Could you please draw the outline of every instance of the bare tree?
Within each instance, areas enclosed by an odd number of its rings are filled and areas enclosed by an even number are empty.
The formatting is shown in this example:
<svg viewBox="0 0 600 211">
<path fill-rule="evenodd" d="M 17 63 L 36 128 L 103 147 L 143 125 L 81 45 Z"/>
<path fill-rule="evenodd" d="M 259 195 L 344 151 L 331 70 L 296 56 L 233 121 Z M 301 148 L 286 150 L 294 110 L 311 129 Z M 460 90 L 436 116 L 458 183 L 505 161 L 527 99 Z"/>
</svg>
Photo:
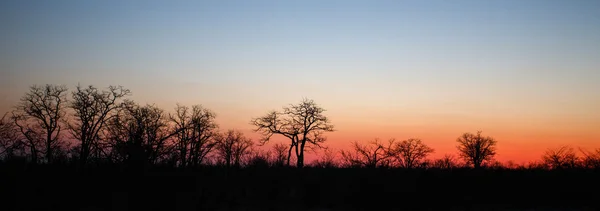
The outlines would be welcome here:
<svg viewBox="0 0 600 211">
<path fill-rule="evenodd" d="M 326 110 L 318 106 L 313 100 L 304 99 L 298 104 L 283 108 L 283 112 L 279 112 L 273 111 L 262 117 L 253 119 L 251 123 L 256 127 L 255 131 L 262 133 L 264 137 L 260 143 L 263 144 L 269 141 L 274 134 L 280 134 L 290 139 L 290 147 L 288 153 L 288 166 L 291 155 L 292 148 L 294 149 L 297 159 L 297 167 L 302 168 L 304 165 L 304 155 L 306 142 L 315 147 L 321 147 L 321 144 L 326 140 L 323 136 L 323 132 L 329 132 L 333 131 L 333 126 L 328 118 L 323 114 Z"/>
<path fill-rule="evenodd" d="M 543 162 L 548 168 L 555 169 L 572 168 L 576 167 L 578 162 L 578 158 L 573 148 L 568 146 L 563 146 L 553 149 L 548 149 L 542 157 Z"/>
<path fill-rule="evenodd" d="M 101 133 L 107 121 L 112 117 L 112 113 L 121 106 L 119 100 L 124 97 L 130 94 L 130 91 L 120 86 L 109 86 L 107 90 L 102 91 L 91 85 L 84 88 L 78 85 L 76 91 L 72 92 L 72 100 L 69 105 L 74 111 L 75 120 L 69 126 L 72 135 L 81 142 L 79 149 L 79 160 L 81 164 L 86 164 L 91 153 L 95 151 L 96 157 L 99 157 L 101 148 L 98 143 Z"/>
<path fill-rule="evenodd" d="M 582 149 L 579 150 L 582 152 L 583 156 L 581 161 L 583 166 L 589 168 L 600 168 L 600 148 L 596 149 L 594 150 L 596 151 L 586 151 Z"/>
<path fill-rule="evenodd" d="M 485 137 L 481 135 L 481 131 L 478 131 L 477 134 L 465 133 L 460 137 L 456 141 L 460 144 L 456 147 L 459 151 L 459 156 L 464 159 L 467 164 L 472 164 L 476 168 L 480 168 L 482 163 L 487 161 L 491 161 L 496 154 L 496 147 L 497 141 L 490 137 L 489 136 Z"/>
<path fill-rule="evenodd" d="M 265 168 L 271 166 L 272 166 L 271 160 L 273 160 L 272 157 L 271 151 L 266 151 L 258 149 L 254 149 L 248 154 L 247 158 L 246 167 L 257 168 Z"/>
<path fill-rule="evenodd" d="M 357 167 L 365 167 L 372 168 L 385 166 L 389 166 L 389 154 L 386 150 L 390 148 L 383 145 L 384 144 L 377 139 L 369 143 L 364 145 L 357 142 L 352 143 L 353 147 L 353 151 L 346 151 L 342 150 L 341 155 L 342 159 L 346 166 Z M 389 145 L 393 144 L 394 140 L 390 139 L 388 146 Z"/>
<path fill-rule="evenodd" d="M 433 167 L 443 169 L 450 169 L 458 167 L 458 165 L 456 159 L 453 155 L 447 154 L 445 154 L 442 158 L 436 159 L 433 163 Z"/>
<path fill-rule="evenodd" d="M 333 168 L 338 167 L 337 158 L 337 153 L 334 151 L 328 148 L 324 148 L 322 155 L 317 159 L 313 161 L 312 165 L 313 167 L 324 168 Z"/>
<path fill-rule="evenodd" d="M 273 166 L 282 167 L 286 164 L 287 156 L 286 156 L 288 149 L 288 147 L 283 144 L 279 143 L 276 144 L 272 146 L 272 153 L 273 157 L 272 158 L 273 160 L 271 161 Z"/>
<path fill-rule="evenodd" d="M 174 124 L 174 130 L 176 141 L 174 147 L 178 154 L 180 166 L 200 165 L 204 160 L 204 159 L 213 149 L 216 143 L 213 136 L 217 133 L 218 126 L 215 122 L 215 113 L 210 110 L 205 108 L 200 105 L 195 105 L 190 108 L 186 106 L 177 105 L 175 115 L 170 115 L 170 119 Z"/>
<path fill-rule="evenodd" d="M 168 139 L 175 135 L 169 128 L 168 121 L 163 110 L 153 105 L 140 106 L 128 100 L 123 111 L 117 114 L 108 121 L 107 130 L 107 136 L 110 141 L 112 147 L 121 153 L 121 157 L 127 160 L 131 165 L 138 166 L 146 164 L 153 164 L 162 159 L 168 154 L 169 150 L 167 143 Z"/>
<path fill-rule="evenodd" d="M 252 140 L 245 137 L 241 131 L 229 130 L 223 134 L 215 135 L 216 143 L 216 153 L 221 161 L 225 162 L 226 166 L 229 167 L 233 164 L 234 166 L 239 167 L 241 164 L 242 158 L 250 153 L 250 150 L 253 145 Z"/>
<path fill-rule="evenodd" d="M 20 153 L 22 150 L 23 145 L 20 139 L 19 131 L 13 121 L 5 114 L 4 114 L 0 120 L 0 159 L 2 158 L 6 159 Z"/>
<path fill-rule="evenodd" d="M 411 138 L 403 141 L 394 143 L 390 149 L 388 150 L 389 156 L 393 157 L 400 167 L 407 168 L 413 168 L 421 165 L 429 154 L 434 152 L 434 150 L 426 145 L 419 139 Z"/>
<path fill-rule="evenodd" d="M 32 154 L 32 161 L 37 162 L 38 145 L 41 140 L 43 143 L 45 157 L 47 162 L 51 163 L 53 158 L 53 151 L 61 146 L 60 136 L 65 115 L 66 93 L 68 89 L 64 86 L 52 85 L 48 84 L 43 87 L 35 85 L 30 87 L 29 91 L 21 98 L 13 114 L 13 119 L 16 125 L 27 140 L 28 146 L 31 150 Z"/>
</svg>

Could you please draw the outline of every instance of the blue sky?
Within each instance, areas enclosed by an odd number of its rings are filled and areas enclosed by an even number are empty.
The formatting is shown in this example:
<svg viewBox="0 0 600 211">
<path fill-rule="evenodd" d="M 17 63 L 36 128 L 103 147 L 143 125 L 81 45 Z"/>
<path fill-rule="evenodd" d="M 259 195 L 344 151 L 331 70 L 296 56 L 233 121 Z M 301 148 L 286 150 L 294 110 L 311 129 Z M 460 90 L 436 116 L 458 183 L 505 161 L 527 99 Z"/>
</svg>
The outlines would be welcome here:
<svg viewBox="0 0 600 211">
<path fill-rule="evenodd" d="M 33 84 L 66 84 L 72 88 L 78 83 L 102 86 L 117 84 L 130 88 L 138 102 L 157 103 L 169 111 L 176 102 L 208 105 L 221 114 L 221 121 L 232 126 L 247 127 L 249 117 L 307 97 L 313 98 L 331 111 L 333 116 L 345 121 L 389 121 L 423 115 L 433 119 L 451 115 L 469 116 L 477 119 L 474 124 L 503 127 L 510 122 L 522 122 L 525 115 L 534 122 L 568 122 L 575 125 L 599 126 L 600 86 L 600 1 L 562 1 L 541 0 L 489 1 L 95 1 L 0 1 L 0 100 L 0 111 L 5 112 Z"/>
</svg>

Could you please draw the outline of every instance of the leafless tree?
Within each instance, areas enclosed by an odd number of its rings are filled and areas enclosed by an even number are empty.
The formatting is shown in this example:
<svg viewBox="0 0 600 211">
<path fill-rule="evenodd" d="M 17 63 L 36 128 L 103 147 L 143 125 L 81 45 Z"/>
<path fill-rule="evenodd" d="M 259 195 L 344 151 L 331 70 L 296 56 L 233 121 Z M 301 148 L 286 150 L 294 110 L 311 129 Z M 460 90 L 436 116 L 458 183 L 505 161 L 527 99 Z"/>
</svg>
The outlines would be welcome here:
<svg viewBox="0 0 600 211">
<path fill-rule="evenodd" d="M 21 152 L 23 146 L 20 137 L 19 132 L 16 126 L 12 120 L 5 113 L 0 120 L 0 158 L 9 158 Z"/>
<path fill-rule="evenodd" d="M 443 169 L 450 169 L 458 167 L 458 165 L 456 159 L 453 155 L 447 154 L 445 154 L 442 158 L 436 159 L 433 163 L 433 167 Z"/>
<path fill-rule="evenodd" d="M 282 167 L 286 164 L 286 162 L 287 156 L 286 156 L 288 149 L 288 147 L 283 144 L 279 143 L 273 145 L 272 149 L 271 149 L 273 157 L 271 158 L 273 159 L 271 162 L 273 166 Z"/>
<path fill-rule="evenodd" d="M 218 126 L 215 122 L 215 113 L 210 110 L 199 105 L 195 105 L 190 108 L 186 106 L 177 105 L 175 114 L 170 116 L 170 120 L 174 123 L 175 143 L 174 147 L 178 154 L 180 166 L 200 165 L 204 161 L 206 157 L 213 149 L 216 143 L 213 136 L 217 133 Z"/>
<path fill-rule="evenodd" d="M 38 149 L 41 141 L 45 157 L 47 162 L 51 163 L 53 158 L 53 151 L 61 146 L 60 136 L 65 115 L 66 95 L 67 90 L 66 86 L 52 85 L 48 84 L 42 87 L 35 85 L 30 87 L 29 91 L 21 98 L 13 114 L 13 118 L 14 122 L 27 140 L 26 142 L 32 154 L 32 161 L 37 163 Z"/>
<path fill-rule="evenodd" d="M 240 168 L 243 157 L 249 154 L 253 143 L 251 139 L 245 137 L 241 131 L 229 130 L 222 134 L 215 136 L 216 142 L 216 153 L 221 161 L 225 162 L 226 166 L 229 167 L 233 164 L 233 165 Z"/>
<path fill-rule="evenodd" d="M 313 167 L 326 168 L 333 168 L 338 167 L 337 158 L 337 153 L 334 151 L 328 148 L 324 148 L 323 151 L 322 155 L 317 159 L 313 161 L 312 165 Z"/>
<path fill-rule="evenodd" d="M 163 110 L 153 105 L 140 106 L 130 101 L 126 101 L 123 112 L 118 113 L 108 121 L 107 130 L 107 137 L 113 148 L 121 153 L 121 157 L 129 162 L 133 165 L 153 164 L 166 155 L 169 149 L 167 143 L 168 139 L 174 135 L 169 129 L 168 121 Z"/>
<path fill-rule="evenodd" d="M 91 152 L 99 158 L 102 148 L 98 143 L 102 131 L 106 123 L 112 116 L 113 112 L 121 106 L 120 99 L 130 94 L 130 91 L 120 86 L 109 86 L 107 90 L 100 90 L 93 86 L 83 87 L 78 85 L 76 91 L 72 92 L 72 100 L 68 106 L 74 110 L 74 119 L 69 126 L 72 135 L 81 142 L 78 153 L 81 164 L 86 164 Z"/>
<path fill-rule="evenodd" d="M 573 148 L 568 146 L 563 146 L 553 149 L 548 149 L 542 157 L 543 162 L 547 168 L 555 169 L 572 168 L 576 167 L 578 162 L 578 158 Z"/>
<path fill-rule="evenodd" d="M 323 132 L 329 132 L 333 131 L 333 126 L 328 118 L 324 114 L 325 110 L 317 105 L 313 100 L 303 99 L 303 101 L 296 105 L 292 105 L 283 108 L 283 112 L 279 112 L 273 111 L 264 116 L 252 120 L 250 123 L 256 127 L 255 131 L 263 133 L 263 138 L 260 142 L 261 145 L 269 141 L 272 136 L 276 134 L 280 134 L 290 139 L 290 147 L 288 153 L 288 166 L 292 150 L 294 148 L 297 159 L 297 167 L 302 168 L 304 164 L 304 155 L 306 142 L 315 147 L 321 147 L 321 144 L 326 140 L 323 136 Z"/>
<path fill-rule="evenodd" d="M 263 168 L 268 167 L 274 165 L 269 161 L 273 160 L 272 157 L 271 151 L 266 151 L 258 149 L 254 149 L 248 154 L 247 158 L 246 167 L 261 168 Z"/>
<path fill-rule="evenodd" d="M 600 168 L 600 148 L 599 148 L 592 151 L 586 151 L 582 149 L 579 150 L 582 152 L 583 156 L 581 161 L 583 166 L 587 168 Z"/>
<path fill-rule="evenodd" d="M 346 166 L 357 167 L 365 167 L 372 168 L 385 166 L 389 166 L 389 153 L 386 152 L 389 147 L 384 146 L 382 142 L 377 139 L 373 141 L 363 145 L 356 141 L 352 143 L 353 147 L 353 151 L 346 151 L 342 150 L 341 153 L 342 160 Z M 394 140 L 390 139 L 388 146 L 389 145 L 393 144 Z"/>
<path fill-rule="evenodd" d="M 421 165 L 429 154 L 434 152 L 435 150 L 426 145 L 419 139 L 412 138 L 398 142 L 392 143 L 392 147 L 388 151 L 389 156 L 393 157 L 396 163 L 398 163 L 400 167 L 405 168 L 413 168 Z"/>
<path fill-rule="evenodd" d="M 480 168 L 482 163 L 487 161 L 491 161 L 496 154 L 496 147 L 497 141 L 490 137 L 489 136 L 485 137 L 481 135 L 481 131 L 478 131 L 477 134 L 465 133 L 460 137 L 456 140 L 459 144 L 457 148 L 459 152 L 459 156 L 464 159 L 467 164 L 472 164 L 476 168 Z"/>
</svg>

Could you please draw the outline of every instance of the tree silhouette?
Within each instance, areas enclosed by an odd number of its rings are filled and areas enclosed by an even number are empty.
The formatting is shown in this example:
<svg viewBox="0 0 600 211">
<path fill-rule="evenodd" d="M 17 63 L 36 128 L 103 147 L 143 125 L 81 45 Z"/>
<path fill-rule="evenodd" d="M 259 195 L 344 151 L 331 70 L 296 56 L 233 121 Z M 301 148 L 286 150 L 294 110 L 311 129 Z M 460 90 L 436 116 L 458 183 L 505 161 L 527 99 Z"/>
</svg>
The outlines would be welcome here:
<svg viewBox="0 0 600 211">
<path fill-rule="evenodd" d="M 260 140 L 261 145 L 269 141 L 274 134 L 280 134 L 290 139 L 290 147 L 288 153 L 288 166 L 292 149 L 294 149 L 297 159 L 297 167 L 302 168 L 304 165 L 304 155 L 306 144 L 308 143 L 313 146 L 320 147 L 325 140 L 322 133 L 333 131 L 333 125 L 331 125 L 329 119 L 323 114 L 325 110 L 317 105 L 313 100 L 304 99 L 298 104 L 283 108 L 283 112 L 272 111 L 264 116 L 258 118 L 254 118 L 250 123 L 256 127 L 255 131 L 263 133 L 263 139 Z"/>
<path fill-rule="evenodd" d="M 456 147 L 459 151 L 459 156 L 463 158 L 467 164 L 472 164 L 476 168 L 480 168 L 482 163 L 485 161 L 491 161 L 496 153 L 496 147 L 497 141 L 490 137 L 484 137 L 481 135 L 481 131 L 478 131 L 477 134 L 465 133 L 460 137 L 456 141 L 460 144 Z"/>
<path fill-rule="evenodd" d="M 47 163 L 52 163 L 53 155 L 53 151 L 61 145 L 60 136 L 65 115 L 66 95 L 67 90 L 66 86 L 52 85 L 48 84 L 43 87 L 35 85 L 30 87 L 29 91 L 22 97 L 13 114 L 13 119 L 15 123 L 20 129 L 21 132 L 27 140 L 27 145 L 30 149 L 32 153 L 32 158 L 33 162 L 37 162 L 38 147 L 41 141 Z"/>
<path fill-rule="evenodd" d="M 174 124 L 174 130 L 176 141 L 174 146 L 178 154 L 180 166 L 198 165 L 202 163 L 207 155 L 212 151 L 215 145 L 214 135 L 217 133 L 218 126 L 215 122 L 215 113 L 210 110 L 199 105 L 195 105 L 190 108 L 182 105 L 177 105 L 175 115 L 170 115 L 170 119 Z"/>
<path fill-rule="evenodd" d="M 582 152 L 583 156 L 581 161 L 583 166 L 589 168 L 600 168 L 600 148 L 599 148 L 592 151 L 586 151 L 582 149 L 579 150 Z"/>
<path fill-rule="evenodd" d="M 341 155 L 342 159 L 347 166 L 354 167 L 362 167 L 373 168 L 377 167 L 386 166 L 389 164 L 389 154 L 386 150 L 390 147 L 385 147 L 377 138 L 375 140 L 364 145 L 356 141 L 352 143 L 353 147 L 353 151 L 346 151 L 342 150 Z M 394 140 L 392 138 L 389 142 L 389 145 L 393 144 Z"/>
<path fill-rule="evenodd" d="M 288 147 L 283 144 L 279 143 L 278 143 L 274 145 L 273 146 L 271 150 L 272 150 L 272 165 L 278 167 L 283 167 L 286 163 L 287 158 L 286 153 L 287 150 L 288 152 Z M 289 166 L 289 161 L 288 164 Z"/>
<path fill-rule="evenodd" d="M 443 169 L 450 169 L 454 168 L 458 166 L 456 160 L 456 159 L 453 155 L 445 154 L 443 157 L 438 159 L 434 160 L 433 165 L 433 167 Z"/>
<path fill-rule="evenodd" d="M 389 156 L 393 157 L 400 167 L 406 168 L 410 169 L 421 165 L 429 154 L 434 152 L 434 150 L 426 145 L 419 139 L 412 138 L 399 142 L 393 143 L 391 148 L 388 150 Z"/>
<path fill-rule="evenodd" d="M 543 162 L 548 168 L 555 169 L 572 168 L 576 167 L 578 162 L 578 158 L 573 148 L 568 146 L 563 146 L 553 149 L 548 149 L 542 157 Z"/>
<path fill-rule="evenodd" d="M 154 164 L 166 155 L 169 149 L 166 141 L 176 133 L 169 131 L 168 122 L 163 110 L 153 105 L 140 106 L 130 101 L 126 101 L 123 112 L 118 113 L 109 121 L 108 128 L 109 138 L 112 142 L 112 146 L 118 147 L 124 159 L 133 167 L 139 167 L 150 164 Z"/>
<path fill-rule="evenodd" d="M 5 113 L 0 120 L 0 159 L 2 158 L 6 159 L 11 157 L 18 153 L 18 152 L 22 151 L 22 143 L 20 139 L 19 133 L 14 122 L 6 115 L 9 113 Z"/>
<path fill-rule="evenodd" d="M 337 160 L 337 156 L 336 152 L 328 148 L 324 148 L 322 155 L 317 159 L 313 161 L 312 165 L 313 167 L 324 168 L 336 168 L 338 165 Z"/>
<path fill-rule="evenodd" d="M 251 139 L 245 137 L 241 131 L 229 130 L 223 134 L 219 134 L 215 136 L 216 142 L 215 150 L 217 155 L 221 161 L 224 161 L 227 167 L 230 167 L 232 164 L 237 167 L 240 167 L 243 157 L 249 154 L 253 143 Z"/>
<path fill-rule="evenodd" d="M 101 91 L 91 85 L 84 88 L 78 85 L 76 91 L 72 92 L 72 100 L 69 107 L 73 109 L 75 120 L 69 126 L 72 135 L 81 142 L 79 149 L 79 158 L 82 165 L 86 164 L 91 152 L 95 153 L 98 158 L 100 155 L 101 147 L 99 143 L 101 132 L 104 128 L 107 121 L 112 117 L 112 113 L 122 105 L 117 101 L 130 93 L 130 91 L 119 86 L 109 86 L 107 90 Z"/>
</svg>

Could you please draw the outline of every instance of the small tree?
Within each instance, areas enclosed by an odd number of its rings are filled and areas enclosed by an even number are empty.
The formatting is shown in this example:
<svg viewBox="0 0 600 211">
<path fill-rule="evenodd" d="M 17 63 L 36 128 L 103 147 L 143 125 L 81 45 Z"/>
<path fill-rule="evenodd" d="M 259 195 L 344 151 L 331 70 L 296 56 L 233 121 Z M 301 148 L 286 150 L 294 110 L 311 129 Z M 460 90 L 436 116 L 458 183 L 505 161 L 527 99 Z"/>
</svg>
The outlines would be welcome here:
<svg viewBox="0 0 600 211">
<path fill-rule="evenodd" d="M 5 158 L 9 158 L 18 153 L 22 151 L 22 144 L 20 140 L 19 131 L 18 131 L 14 122 L 9 119 L 5 113 L 0 120 L 0 159 Z"/>
<path fill-rule="evenodd" d="M 279 143 L 278 143 L 274 145 L 273 146 L 271 150 L 273 152 L 271 153 L 273 157 L 271 158 L 273 159 L 271 162 L 273 166 L 279 167 L 283 167 L 286 163 L 287 158 L 286 153 L 287 155 L 288 148 L 286 145 Z"/>
<path fill-rule="evenodd" d="M 322 155 L 317 159 L 313 161 L 312 165 L 313 167 L 324 168 L 333 168 L 338 167 L 337 159 L 337 153 L 329 148 L 325 148 L 323 151 Z"/>
<path fill-rule="evenodd" d="M 289 166 L 292 149 L 294 149 L 297 159 L 297 167 L 302 168 L 304 165 L 304 156 L 305 148 L 307 143 L 314 147 L 321 147 L 321 144 L 326 140 L 323 136 L 323 132 L 329 132 L 333 131 L 333 125 L 331 125 L 329 120 L 324 114 L 325 110 L 317 105 L 313 100 L 303 99 L 303 101 L 296 105 L 292 105 L 283 108 L 283 112 L 279 112 L 273 111 L 264 116 L 252 120 L 250 123 L 256 127 L 255 131 L 263 133 L 263 139 L 259 142 L 262 145 L 269 141 L 272 136 L 276 134 L 282 135 L 290 140 L 290 147 L 288 153 L 287 162 Z"/>
<path fill-rule="evenodd" d="M 445 169 L 450 169 L 458 167 L 458 165 L 456 159 L 453 155 L 447 154 L 446 154 L 441 158 L 437 159 L 433 161 L 433 166 L 434 168 Z"/>
<path fill-rule="evenodd" d="M 371 168 L 387 166 L 389 165 L 389 153 L 387 153 L 387 149 L 377 138 L 375 140 L 369 143 L 364 145 L 357 142 L 353 142 L 353 151 L 346 151 L 342 150 L 340 154 L 346 166 L 355 167 L 364 167 Z M 390 145 L 394 142 L 393 139 L 389 141 Z"/>
<path fill-rule="evenodd" d="M 481 131 L 478 131 L 477 134 L 465 133 L 460 137 L 456 140 L 459 144 L 457 148 L 459 152 L 459 156 L 464 159 L 467 164 L 472 164 L 476 169 L 480 168 L 482 163 L 487 161 L 491 161 L 496 154 L 496 147 L 497 141 L 490 137 L 489 136 L 485 137 L 481 135 Z"/>
<path fill-rule="evenodd" d="M 596 149 L 594 150 L 596 151 L 586 151 L 582 149 L 580 149 L 583 155 L 582 160 L 582 164 L 584 167 L 591 168 L 600 168 L 600 148 Z"/>
<path fill-rule="evenodd" d="M 253 144 L 252 140 L 245 137 L 241 131 L 229 130 L 223 134 L 215 136 L 216 143 L 215 150 L 216 148 L 216 153 L 220 160 L 225 162 L 226 166 L 230 167 L 232 164 L 237 167 L 240 167 L 243 158 L 248 155 Z"/>
<path fill-rule="evenodd" d="M 411 138 L 403 141 L 394 143 L 388 151 L 389 155 L 393 157 L 400 167 L 410 169 L 421 165 L 429 154 L 433 153 L 435 150 L 426 145 L 419 139 Z"/>
<path fill-rule="evenodd" d="M 554 149 L 548 149 L 542 157 L 543 162 L 547 168 L 556 169 L 572 168 L 576 167 L 578 162 L 578 158 L 575 152 L 572 147 L 566 146 L 562 146 Z"/>
</svg>

